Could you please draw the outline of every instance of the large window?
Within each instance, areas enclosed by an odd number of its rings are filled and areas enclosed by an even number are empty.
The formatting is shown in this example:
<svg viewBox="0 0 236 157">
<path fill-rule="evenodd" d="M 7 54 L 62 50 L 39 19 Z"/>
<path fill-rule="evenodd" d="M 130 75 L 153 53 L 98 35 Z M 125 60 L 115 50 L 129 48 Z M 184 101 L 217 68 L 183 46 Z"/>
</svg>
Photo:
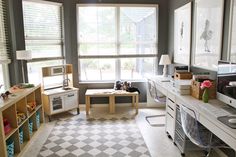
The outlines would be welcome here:
<svg viewBox="0 0 236 157">
<path fill-rule="evenodd" d="M 41 66 L 55 65 L 62 64 L 64 58 L 63 57 L 63 43 L 62 22 L 63 24 L 62 12 L 62 8 L 61 4 L 49 2 L 42 1 L 40 2 L 24 0 L 23 3 L 24 28 L 26 49 L 32 51 L 33 60 L 27 64 L 28 70 L 28 77 L 30 83 L 41 83 Z"/>
<path fill-rule="evenodd" d="M 1 91 L 2 89 L 2 91 L 8 88 L 9 86 L 9 77 L 8 68 L 7 64 L 10 63 L 9 54 L 9 48 L 8 33 L 7 28 L 9 27 L 6 27 L 7 23 L 6 18 L 7 15 L 6 2 L 5 0 L 0 0 L 0 86 L 2 87 L 0 90 Z"/>
<path fill-rule="evenodd" d="M 120 79 L 133 80 L 138 80 L 144 78 L 144 75 L 149 74 L 154 74 L 157 66 L 157 13 L 158 9 L 157 6 L 144 6 L 140 7 L 122 6 L 87 6 L 79 5 L 77 10 L 78 36 L 78 54 L 79 58 L 80 80 L 83 81 L 100 81 Z"/>
</svg>

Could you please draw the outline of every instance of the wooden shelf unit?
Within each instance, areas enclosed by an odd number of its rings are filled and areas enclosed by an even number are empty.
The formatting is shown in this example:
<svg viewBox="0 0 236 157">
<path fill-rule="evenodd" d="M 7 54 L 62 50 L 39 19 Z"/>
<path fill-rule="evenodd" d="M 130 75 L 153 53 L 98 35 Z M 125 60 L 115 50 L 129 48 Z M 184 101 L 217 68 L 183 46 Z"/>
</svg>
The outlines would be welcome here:
<svg viewBox="0 0 236 157">
<path fill-rule="evenodd" d="M 7 146 L 6 141 L 9 140 L 14 141 L 14 156 L 20 156 L 22 152 L 25 148 L 34 134 L 39 128 L 41 126 L 40 124 L 37 128 L 36 117 L 36 113 L 39 112 L 40 118 L 40 123 L 44 123 L 44 114 L 42 105 L 41 94 L 41 87 L 39 84 L 38 86 L 31 88 L 21 89 L 18 91 L 14 91 L 12 95 L 11 96 L 10 94 L 8 99 L 3 101 L 4 100 L 0 99 L 0 146 L 1 144 L 0 151 L 1 157 L 7 157 Z M 5 134 L 4 129 L 3 120 L 5 117 L 10 124 L 12 129 L 8 134 Z M 36 107 L 32 112 L 28 112 L 27 108 L 26 106 L 28 102 L 32 102 L 32 101 L 36 102 Z M 20 112 L 24 113 L 26 115 L 26 119 L 21 121 L 23 122 L 18 124 L 17 117 L 17 111 Z M 29 129 L 29 121 L 30 119 L 33 123 L 33 132 L 32 136 L 30 136 Z M 24 131 L 23 132 L 23 142 L 21 145 L 19 136 L 20 134 L 20 130 Z"/>
</svg>

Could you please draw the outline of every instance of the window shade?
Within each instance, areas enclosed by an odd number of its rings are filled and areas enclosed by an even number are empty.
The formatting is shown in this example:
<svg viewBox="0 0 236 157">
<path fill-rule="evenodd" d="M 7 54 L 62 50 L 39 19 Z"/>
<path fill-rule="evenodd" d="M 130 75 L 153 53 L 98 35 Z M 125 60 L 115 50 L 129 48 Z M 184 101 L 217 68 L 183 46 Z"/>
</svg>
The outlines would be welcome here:
<svg viewBox="0 0 236 157">
<path fill-rule="evenodd" d="M 56 3 L 39 2 L 27 1 L 23 1 L 23 7 L 24 25 L 25 41 L 26 45 L 26 49 L 31 50 L 32 50 L 32 57 L 35 58 L 60 57 L 62 56 L 62 47 L 63 43 L 62 36 L 62 7 L 60 4 Z"/>
<path fill-rule="evenodd" d="M 9 42 L 6 24 L 7 24 L 7 15 L 6 4 L 5 0 L 0 0 L 0 64 L 3 64 L 10 63 L 9 52 L 10 51 Z"/>
</svg>

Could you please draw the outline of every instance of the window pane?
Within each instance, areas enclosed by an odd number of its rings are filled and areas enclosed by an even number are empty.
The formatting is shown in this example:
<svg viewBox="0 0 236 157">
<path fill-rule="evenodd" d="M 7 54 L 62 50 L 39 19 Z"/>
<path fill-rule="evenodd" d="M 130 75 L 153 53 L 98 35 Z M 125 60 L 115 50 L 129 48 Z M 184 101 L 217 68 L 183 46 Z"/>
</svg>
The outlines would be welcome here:
<svg viewBox="0 0 236 157">
<path fill-rule="evenodd" d="M 121 44 L 120 49 L 120 54 L 152 54 L 156 53 L 156 45 L 152 44 Z"/>
<path fill-rule="evenodd" d="M 63 50 L 62 29 L 62 6 L 58 4 L 27 1 L 23 1 L 23 7 L 24 27 L 25 37 L 26 49 L 32 51 L 32 58 L 38 58 L 57 57 L 61 57 L 62 55 Z"/>
<path fill-rule="evenodd" d="M 35 58 L 41 58 L 54 57 L 58 57 L 62 56 L 62 45 L 59 40 L 26 40 L 26 49 L 32 51 L 32 57 Z"/>
<path fill-rule="evenodd" d="M 40 37 L 47 38 L 58 39 L 62 38 L 61 27 L 61 6 L 47 3 L 34 2 L 30 1 L 23 1 L 23 9 L 24 21 L 25 35 L 26 39 L 31 37 L 35 37 L 39 38 Z"/>
<path fill-rule="evenodd" d="M 87 81 L 107 80 L 115 80 L 115 59 L 80 59 L 80 70 L 81 68 L 80 75 L 80 80 Z"/>
<path fill-rule="evenodd" d="M 107 55 L 114 54 L 116 53 L 116 49 L 115 44 L 109 43 L 111 44 L 80 44 L 80 54 L 87 55 Z"/>
<path fill-rule="evenodd" d="M 8 34 L 9 28 L 7 26 L 7 5 L 5 0 L 0 0 L 0 62 L 3 63 L 10 63 L 10 44 Z"/>
<path fill-rule="evenodd" d="M 121 62 L 121 79 L 126 79 L 130 80 L 135 79 L 143 79 L 145 75 L 150 74 L 154 74 L 155 72 L 156 63 L 156 59 L 154 58 L 129 58 L 123 59 L 122 57 Z"/>
<path fill-rule="evenodd" d="M 29 84 L 30 83 L 37 84 L 41 83 L 42 79 L 42 69 L 40 68 L 48 66 L 61 65 L 63 64 L 63 61 L 61 60 L 50 60 L 52 61 L 47 61 L 35 62 L 31 62 L 27 63 L 28 73 Z"/>
<path fill-rule="evenodd" d="M 78 38 L 80 43 L 94 43 L 92 44 L 101 43 L 105 43 L 103 44 L 110 43 L 115 43 L 116 39 L 116 26 L 115 11 L 115 7 L 79 7 L 78 12 Z M 83 50 L 83 46 L 80 46 L 79 50 L 80 54 L 81 55 L 85 53 Z M 114 51 L 111 51 L 110 54 L 114 53 Z M 97 51 L 100 52 L 101 54 L 101 51 Z"/>
<path fill-rule="evenodd" d="M 3 92 L 9 88 L 9 77 L 8 68 L 8 64 L 0 64 L 0 85 L 2 85 L 1 90 L 0 88 L 0 92 Z"/>
<path fill-rule="evenodd" d="M 123 42 L 146 42 L 155 43 L 156 41 L 156 8 L 154 7 L 121 7 L 120 10 L 120 41 Z"/>
</svg>

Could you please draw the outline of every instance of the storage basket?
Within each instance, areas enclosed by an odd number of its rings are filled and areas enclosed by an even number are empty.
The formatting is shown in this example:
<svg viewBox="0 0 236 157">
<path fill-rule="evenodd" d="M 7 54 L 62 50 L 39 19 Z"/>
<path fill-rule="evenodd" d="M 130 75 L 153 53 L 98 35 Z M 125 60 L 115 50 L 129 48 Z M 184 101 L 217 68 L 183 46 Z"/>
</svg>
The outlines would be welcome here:
<svg viewBox="0 0 236 157">
<path fill-rule="evenodd" d="M 30 118 L 29 121 L 29 131 L 31 137 L 33 133 L 33 122 Z"/>
<path fill-rule="evenodd" d="M 192 80 L 191 85 L 191 95 L 194 97 L 198 99 L 202 99 L 202 95 L 204 90 L 200 89 L 202 88 L 200 87 L 202 82 L 197 82 L 199 81 Z M 212 85 L 209 89 L 209 98 L 211 99 L 215 99 L 216 97 L 216 86 L 215 81 L 212 81 L 211 79 Z"/>
<path fill-rule="evenodd" d="M 38 110 L 36 113 L 36 123 L 38 129 L 40 126 L 40 114 Z"/>
<path fill-rule="evenodd" d="M 23 128 L 21 126 L 19 129 L 19 138 L 20 144 L 23 144 L 24 140 L 22 139 L 24 139 Z"/>
<path fill-rule="evenodd" d="M 176 72 L 174 76 L 175 79 L 180 80 L 185 79 L 183 80 L 188 80 L 192 79 L 192 73 L 190 72 Z"/>
<path fill-rule="evenodd" d="M 8 139 L 6 142 L 7 150 L 7 156 L 10 157 L 14 157 L 14 141 L 12 139 Z"/>
</svg>

